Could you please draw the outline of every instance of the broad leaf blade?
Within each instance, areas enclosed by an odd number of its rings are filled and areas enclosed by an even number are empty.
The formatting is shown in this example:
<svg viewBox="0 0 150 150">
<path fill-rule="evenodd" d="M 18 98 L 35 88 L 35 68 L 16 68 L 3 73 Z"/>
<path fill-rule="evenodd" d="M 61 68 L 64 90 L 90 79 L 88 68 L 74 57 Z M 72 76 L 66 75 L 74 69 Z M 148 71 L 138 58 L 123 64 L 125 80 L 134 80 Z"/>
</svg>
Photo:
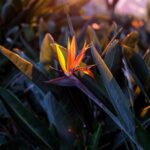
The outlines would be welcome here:
<svg viewBox="0 0 150 150">
<path fill-rule="evenodd" d="M 125 102 L 126 101 L 127 101 L 125 96 L 123 94 L 120 88 L 117 83 L 113 77 L 111 73 L 104 62 L 101 57 L 98 53 L 94 46 L 93 45 L 92 53 L 94 60 L 96 63 L 99 71 L 102 77 L 103 81 L 104 84 L 106 88 L 108 93 L 111 97 L 110 98 L 116 109 L 119 113 L 120 117 L 124 120 L 124 122 L 127 126 L 128 127 L 127 129 L 130 133 L 130 138 L 132 137 L 137 147 L 141 147 L 138 143 L 140 143 L 143 147 L 143 148 L 147 147 L 147 143 L 149 143 L 150 139 L 148 134 L 147 133 L 137 120 L 135 119 L 133 115 L 128 108 L 128 107 Z M 141 141 L 142 136 L 145 136 L 145 141 L 143 140 Z M 140 140 L 139 139 L 137 143 L 137 140 L 135 137 L 136 135 Z M 135 131 L 135 127 L 139 128 Z M 118 98 L 118 101 L 114 101 L 117 100 Z M 138 130 L 140 131 L 137 131 Z"/>
<path fill-rule="evenodd" d="M 52 63 L 53 51 L 52 52 L 50 44 L 54 43 L 54 41 L 52 37 L 49 33 L 47 33 L 44 38 L 41 45 L 40 54 L 40 62 L 45 65 L 46 65 L 46 66 L 51 64 Z"/>
<path fill-rule="evenodd" d="M 23 130 L 35 140 L 44 145 L 48 148 L 51 149 L 57 148 L 58 146 L 58 142 L 56 137 L 43 125 L 42 125 L 40 121 L 28 111 L 26 110 L 17 97 L 14 96 L 10 91 L 0 88 L 0 98 L 2 101 L 4 105 L 12 117 L 21 128 Z"/>
<path fill-rule="evenodd" d="M 70 104 L 69 106 L 67 102 L 66 103 L 67 99 L 65 99 L 66 101 L 64 102 L 60 101 L 59 103 L 52 94 L 52 93 L 48 92 L 44 98 L 44 101 L 41 102 L 43 107 L 46 112 L 50 123 L 52 123 L 55 127 L 58 133 L 60 138 L 61 138 L 61 146 L 66 145 L 65 147 L 69 147 L 66 149 L 72 149 L 73 147 L 74 137 L 75 139 L 73 132 L 76 133 L 77 126 L 76 128 L 77 122 L 76 124 L 77 120 L 79 124 L 79 122 L 78 118 L 74 116 L 73 115 L 77 114 L 75 113 L 68 113 L 68 108 L 70 108 Z M 71 118 L 73 117 L 74 119 Z M 69 132 L 70 131 L 72 132 Z"/>
<path fill-rule="evenodd" d="M 144 150 L 149 150 L 150 146 L 150 135 L 148 133 L 141 125 L 137 120 L 135 120 L 136 124 L 137 124 L 135 133 L 136 135 L 136 137 L 140 144 L 143 146 Z"/>
<path fill-rule="evenodd" d="M 141 82 L 142 84 L 146 83 L 147 80 L 150 76 L 148 67 L 145 62 L 139 54 L 136 53 L 135 52 L 129 60 L 131 65 L 134 70 L 134 71 Z"/>
<path fill-rule="evenodd" d="M 119 42 L 120 41 L 117 40 L 113 41 L 113 42 L 110 48 L 106 53 L 105 58 L 104 56 L 104 60 L 106 64 L 113 74 L 113 75 L 119 72 L 120 68 L 121 68 L 122 58 L 123 54 L 122 56 L 122 50 L 120 44 L 119 46 Z"/>
<path fill-rule="evenodd" d="M 7 57 L 10 61 L 14 62 L 14 64 L 20 71 L 25 72 L 23 73 L 31 79 L 32 79 L 32 71 L 33 65 L 24 59 L 22 58 L 18 55 L 5 48 L 2 46 L 0 46 L 0 52 Z M 20 63 L 21 62 L 23 63 Z"/>
<path fill-rule="evenodd" d="M 98 125 L 97 129 L 94 133 L 92 137 L 91 142 L 92 142 L 90 146 L 90 150 L 97 150 L 98 149 L 99 141 L 100 143 L 100 138 L 102 134 L 102 130 L 101 125 Z"/>
<path fill-rule="evenodd" d="M 50 85 L 46 85 L 48 84 L 43 81 L 47 81 L 48 79 L 44 74 L 31 63 L 28 61 L 24 59 L 15 53 L 14 53 L 7 49 L 1 46 L 0 47 L 0 52 L 10 60 L 17 68 L 31 80 L 41 89 L 42 89 L 42 91 L 46 93 L 51 89 L 53 91 L 55 91 L 56 90 L 54 86 Z"/>
<path fill-rule="evenodd" d="M 76 86 L 84 93 L 90 98 L 94 101 L 93 102 L 105 112 L 117 125 L 119 128 L 120 126 L 120 129 L 124 131 L 127 136 L 131 139 L 133 143 L 135 143 L 137 147 L 141 149 L 141 147 L 137 142 L 135 138 L 130 132 L 130 131 L 127 130 L 124 123 L 120 122 L 123 120 L 120 120 L 120 118 L 114 115 L 97 97 L 84 85 L 80 81 L 76 79 Z"/>
<path fill-rule="evenodd" d="M 134 32 L 131 32 L 123 39 L 122 44 L 127 46 L 131 48 L 135 48 L 136 45 L 138 41 L 139 37 L 139 35 L 137 31 L 132 31 Z"/>
<path fill-rule="evenodd" d="M 87 30 L 88 32 L 88 36 L 89 34 L 90 39 L 94 44 L 96 48 L 97 48 L 99 53 L 101 53 L 102 49 L 101 51 L 102 48 L 100 44 L 99 40 L 95 32 L 92 28 L 93 27 L 88 26 Z"/>
<path fill-rule="evenodd" d="M 137 84 L 140 88 L 143 93 L 148 101 L 150 101 L 149 98 L 149 94 L 148 89 L 149 85 L 148 82 L 150 75 L 148 67 L 144 60 L 139 54 L 134 51 L 134 49 L 129 47 L 123 46 L 124 52 L 126 56 L 127 60 L 128 63 L 131 70 L 132 75 L 135 80 Z"/>
<path fill-rule="evenodd" d="M 131 112 L 128 107 L 126 102 L 128 101 L 122 91 L 114 78 L 112 74 L 106 65 L 101 57 L 98 53 L 94 46 L 92 48 L 92 53 L 94 60 L 97 65 L 99 71 L 101 75 L 101 77 L 103 81 L 103 83 L 106 89 L 108 94 L 109 94 L 109 98 L 111 102 L 116 110 L 116 111 L 122 119 L 124 122 L 125 126 L 126 126 L 128 131 L 133 132 L 134 132 L 134 125 L 133 116 Z"/>
</svg>

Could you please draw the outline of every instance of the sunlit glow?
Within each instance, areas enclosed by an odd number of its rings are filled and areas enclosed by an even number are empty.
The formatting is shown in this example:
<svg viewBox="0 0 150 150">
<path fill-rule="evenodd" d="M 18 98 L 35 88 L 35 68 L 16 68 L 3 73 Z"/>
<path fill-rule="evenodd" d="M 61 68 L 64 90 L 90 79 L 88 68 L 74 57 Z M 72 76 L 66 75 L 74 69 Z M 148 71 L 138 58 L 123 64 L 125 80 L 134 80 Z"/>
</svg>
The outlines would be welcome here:
<svg viewBox="0 0 150 150">
<path fill-rule="evenodd" d="M 115 13 L 120 14 L 129 14 L 134 15 L 140 17 L 146 16 L 146 10 L 147 2 L 148 4 L 149 0 L 119 0 L 117 4 L 116 5 L 115 9 Z M 89 15 L 97 14 L 99 13 L 108 14 L 108 10 L 106 4 L 106 0 L 91 0 L 84 8 L 86 14 Z M 113 0 L 109 0 L 107 1 L 111 4 Z"/>
<path fill-rule="evenodd" d="M 98 30 L 100 29 L 100 25 L 96 23 L 94 23 L 91 25 L 93 29 Z"/>
<path fill-rule="evenodd" d="M 143 26 L 144 25 L 143 21 L 137 20 L 133 20 L 131 24 L 134 28 L 139 28 Z"/>
<path fill-rule="evenodd" d="M 127 14 L 131 14 L 139 17 L 142 16 L 146 16 L 146 9 L 145 9 L 148 2 L 148 0 L 141 0 L 143 1 L 139 0 L 131 0 L 133 1 L 129 0 L 120 0 L 117 5 L 116 8 L 116 13 Z"/>
</svg>

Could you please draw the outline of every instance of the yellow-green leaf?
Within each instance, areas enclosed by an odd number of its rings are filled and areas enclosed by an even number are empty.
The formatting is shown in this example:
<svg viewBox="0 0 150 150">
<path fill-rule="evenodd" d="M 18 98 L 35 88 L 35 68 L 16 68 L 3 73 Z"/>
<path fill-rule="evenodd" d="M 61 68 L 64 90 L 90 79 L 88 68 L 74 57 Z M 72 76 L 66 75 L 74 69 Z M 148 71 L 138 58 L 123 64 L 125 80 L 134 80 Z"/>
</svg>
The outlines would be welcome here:
<svg viewBox="0 0 150 150">
<path fill-rule="evenodd" d="M 12 52 L 4 47 L 0 45 L 0 52 L 10 60 L 18 69 L 31 79 L 32 79 L 32 71 L 33 67 L 32 63 L 29 62 L 22 58 L 17 54 Z"/>
<path fill-rule="evenodd" d="M 53 52 L 50 45 L 52 43 L 54 43 L 54 41 L 52 37 L 49 33 L 47 33 L 44 38 L 41 45 L 40 54 L 40 61 L 43 65 L 44 63 L 44 65 L 47 69 L 48 67 L 51 63 L 52 62 Z"/>
<path fill-rule="evenodd" d="M 150 112 L 150 106 L 146 106 L 148 107 L 145 107 L 142 111 L 140 115 L 141 117 L 145 117 L 148 112 L 149 110 Z"/>
<path fill-rule="evenodd" d="M 64 72 L 67 72 L 66 66 L 66 62 L 63 54 L 61 50 L 57 44 L 56 43 L 56 47 L 58 59 L 61 67 Z"/>
</svg>

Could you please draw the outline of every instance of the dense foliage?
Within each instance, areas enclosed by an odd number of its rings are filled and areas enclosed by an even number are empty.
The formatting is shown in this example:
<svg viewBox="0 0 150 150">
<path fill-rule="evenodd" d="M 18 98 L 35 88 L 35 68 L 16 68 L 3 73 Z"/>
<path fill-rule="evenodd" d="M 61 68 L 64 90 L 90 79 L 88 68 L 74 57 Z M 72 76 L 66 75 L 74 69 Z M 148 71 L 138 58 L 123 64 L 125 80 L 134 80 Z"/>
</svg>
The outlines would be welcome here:
<svg viewBox="0 0 150 150">
<path fill-rule="evenodd" d="M 150 98 L 150 52 L 149 48 L 150 36 L 149 18 L 145 21 L 129 16 L 120 16 L 113 13 L 116 4 L 109 6 L 111 15 L 107 16 L 98 14 L 91 17 L 87 16 L 81 11 L 83 5 L 87 3 L 86 0 L 81 2 L 61 4 L 51 0 L 6 0 L 1 0 L 0 3 L 0 150 L 33 150 L 38 149 L 43 150 L 47 149 L 76 150 L 109 150 L 107 149 L 116 150 L 117 149 L 150 150 Z"/>
</svg>

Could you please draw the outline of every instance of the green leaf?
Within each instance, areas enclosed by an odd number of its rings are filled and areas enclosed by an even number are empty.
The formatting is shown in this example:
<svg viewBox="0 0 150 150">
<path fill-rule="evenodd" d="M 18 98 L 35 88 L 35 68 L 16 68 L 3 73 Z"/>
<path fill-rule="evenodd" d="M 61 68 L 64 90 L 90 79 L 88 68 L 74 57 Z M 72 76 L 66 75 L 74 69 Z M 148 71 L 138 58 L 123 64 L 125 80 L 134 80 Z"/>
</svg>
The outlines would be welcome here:
<svg viewBox="0 0 150 150">
<path fill-rule="evenodd" d="M 145 130 L 137 120 L 135 120 L 136 124 L 137 124 L 136 127 L 136 132 L 135 130 L 136 137 L 140 144 L 143 146 L 144 150 L 149 150 L 150 148 L 150 136 L 146 130 Z"/>
<path fill-rule="evenodd" d="M 4 106 L 2 102 L 0 100 L 0 117 L 5 117 L 3 118 L 7 117 L 10 117 Z"/>
<path fill-rule="evenodd" d="M 84 75 L 80 74 L 79 76 L 78 74 L 78 78 L 82 83 L 82 85 L 83 83 L 85 87 L 86 86 L 99 100 L 100 98 L 100 100 L 103 104 L 107 106 L 108 109 L 109 107 L 109 110 L 115 114 L 115 111 L 112 104 L 107 100 L 109 97 L 109 95 L 108 95 L 106 90 L 104 86 L 102 85 L 104 84 L 98 84 L 96 83 L 101 83 L 100 77 L 99 79 L 98 76 L 96 76 L 97 80 L 98 81 L 92 81 L 94 80 L 87 75 L 83 74 Z"/>
<path fill-rule="evenodd" d="M 73 148 L 74 138 L 74 133 L 78 132 L 77 131 L 77 125 L 81 124 L 80 123 L 79 119 L 76 113 L 73 108 L 71 109 L 73 110 L 69 111 L 70 107 L 72 107 L 72 105 L 68 99 L 66 97 L 64 101 L 62 97 L 62 99 L 61 101 L 57 101 L 53 95 L 50 92 L 46 94 L 44 98 L 44 101 L 41 102 L 46 112 L 50 123 L 54 125 L 60 138 L 61 138 L 61 147 L 63 147 L 63 144 L 67 149 L 71 149 Z"/>
<path fill-rule="evenodd" d="M 26 150 L 31 149 L 31 145 L 28 143 L 22 138 L 14 138 L 10 140 L 9 141 L 2 144 L 0 144 L 0 149 L 3 150 L 11 150 L 9 149 L 14 150 Z"/>
<path fill-rule="evenodd" d="M 136 53 L 135 52 L 129 60 L 132 67 L 135 73 L 141 82 L 142 84 L 146 83 L 146 82 L 149 77 L 150 76 L 148 67 L 143 59 L 139 54 Z"/>
<path fill-rule="evenodd" d="M 98 125 L 97 129 L 96 130 L 92 136 L 91 142 L 92 142 L 90 146 L 90 150 L 97 150 L 98 149 L 99 141 L 100 143 L 100 138 L 102 134 L 102 130 L 101 125 Z"/>
<path fill-rule="evenodd" d="M 49 79 L 45 74 L 30 62 L 25 60 L 15 53 L 14 53 L 7 49 L 1 46 L 0 48 L 0 52 L 4 55 L 23 73 L 39 87 L 45 94 L 51 91 L 58 101 L 62 100 L 62 94 L 66 96 L 63 96 L 66 102 L 66 99 L 70 99 L 71 103 L 73 102 L 71 98 L 68 95 L 68 91 L 62 87 L 60 87 L 53 85 L 45 83 L 44 81 L 48 81 Z M 62 51 L 62 52 L 66 52 L 66 49 L 63 49 L 63 47 L 60 47 Z M 76 103 L 79 100 L 75 100 Z M 78 104 L 77 107 L 78 108 L 80 108 Z M 82 110 L 81 108 L 80 110 Z M 55 48 L 55 45 L 54 46 Z"/>
<path fill-rule="evenodd" d="M 10 114 L 12 117 L 20 127 L 20 128 L 37 142 L 45 146 L 50 149 L 53 149 L 58 148 L 58 141 L 56 137 L 54 137 L 54 135 L 31 113 L 27 110 L 26 109 L 15 95 L 13 95 L 10 91 L 0 88 L 0 98 L 2 101 L 7 110 Z"/>
<path fill-rule="evenodd" d="M 105 48 L 102 53 L 102 56 L 104 56 L 110 48 L 115 39 L 119 36 L 120 36 L 120 35 L 122 32 L 123 28 L 120 28 L 115 34 Z"/>
<path fill-rule="evenodd" d="M 119 42 L 118 40 L 114 40 L 109 49 L 106 53 L 105 58 L 104 56 L 104 60 L 106 64 L 113 74 L 114 75 L 116 73 L 118 73 L 121 67 L 122 61 L 122 55 L 123 57 L 122 53 L 122 49 L 120 45 L 119 46 Z"/>
<path fill-rule="evenodd" d="M 32 71 L 33 65 L 29 62 L 22 58 L 18 55 L 15 53 L 14 53 L 7 49 L 2 46 L 0 46 L 0 52 L 10 60 L 10 61 L 14 63 L 14 65 L 18 67 L 20 71 L 22 71 L 27 77 L 28 75 L 28 78 L 32 79 Z"/>
<path fill-rule="evenodd" d="M 136 144 L 137 147 L 141 148 L 141 147 L 138 143 L 139 143 L 145 148 L 150 147 L 146 145 L 149 143 L 150 139 L 149 136 L 147 133 L 137 120 L 135 118 L 129 109 L 126 103 L 124 103 L 128 101 L 127 100 L 119 86 L 113 77 L 111 73 L 104 62 L 101 57 L 98 53 L 94 46 L 92 48 L 92 53 L 94 60 L 97 65 L 99 71 L 103 80 L 103 82 L 109 95 L 110 95 L 110 99 L 112 103 L 116 109 L 117 113 L 118 112 L 121 119 L 125 121 L 123 123 L 129 128 L 126 128 L 129 133 L 128 135 L 132 141 Z M 136 140 L 135 136 L 139 138 L 138 142 L 137 143 L 137 138 Z M 145 140 L 142 140 L 142 136 L 145 137 Z M 138 128 L 138 132 L 137 130 Z"/>
<path fill-rule="evenodd" d="M 4 144 L 4 142 L 5 144 L 7 140 L 5 139 L 8 138 L 4 135 L 0 133 L 0 145 Z"/>
<path fill-rule="evenodd" d="M 109 98 L 115 109 L 118 114 L 121 118 L 121 119 L 126 127 L 127 130 L 131 132 L 134 132 L 134 125 L 133 116 L 131 112 L 128 107 L 127 102 L 128 101 L 115 79 L 105 63 L 101 57 L 98 53 L 94 46 L 92 46 L 92 52 L 93 58 L 95 62 L 96 63 L 102 79 L 104 85 L 106 89 L 109 96 Z"/>
<path fill-rule="evenodd" d="M 132 75 L 135 80 L 135 81 L 140 88 L 142 92 L 148 101 L 150 101 L 150 99 L 148 95 L 149 94 L 148 90 L 149 86 L 148 82 L 150 77 L 149 69 L 143 58 L 131 48 L 124 48 L 124 52 L 126 53 L 130 53 L 130 55 L 126 55 L 128 62 L 129 65 L 131 70 Z"/>
<path fill-rule="evenodd" d="M 94 44 L 96 48 L 97 48 L 99 53 L 101 53 L 102 49 L 102 48 L 100 44 L 99 40 L 95 32 L 92 28 L 93 27 L 88 26 L 87 30 L 88 32 L 88 36 L 89 34 L 90 39 Z"/>
<path fill-rule="evenodd" d="M 136 75 L 138 77 L 142 84 L 144 84 L 146 82 L 150 75 L 149 72 L 148 67 L 145 62 L 144 59 L 137 53 L 135 52 L 134 51 L 130 57 L 126 56 L 128 59 L 130 63 L 132 68 Z"/>
<path fill-rule="evenodd" d="M 139 35 L 137 31 L 134 31 L 128 34 L 127 35 L 124 39 L 123 38 L 122 44 L 134 49 L 138 41 L 139 37 Z"/>
<path fill-rule="evenodd" d="M 72 35 L 72 38 L 75 34 L 72 22 L 70 17 L 68 13 L 68 12 L 66 12 L 67 17 L 68 24 L 71 37 Z M 66 11 L 67 11 L 67 10 L 68 8 L 66 6 Z"/>
<path fill-rule="evenodd" d="M 150 68 L 150 50 L 149 49 L 145 52 L 144 57 L 144 59 L 149 68 Z"/>
<path fill-rule="evenodd" d="M 48 65 L 51 65 L 53 58 L 52 60 L 53 54 L 53 52 L 51 48 L 50 44 L 54 43 L 54 41 L 52 37 L 49 33 L 47 33 L 44 38 L 41 45 L 40 52 L 40 63 L 44 64 L 45 67 L 48 67 Z"/>
<path fill-rule="evenodd" d="M 27 41 L 28 42 L 34 41 L 33 40 L 35 37 L 35 33 L 32 26 L 30 25 L 26 25 L 28 26 L 25 26 L 22 30 L 24 37 Z"/>
<path fill-rule="evenodd" d="M 30 62 L 24 59 L 15 53 L 10 51 L 10 50 L 7 49 L 2 46 L 0 46 L 0 52 L 12 62 L 17 68 L 31 80 L 45 93 L 47 93 L 49 90 L 56 91 L 56 90 L 55 86 L 44 83 L 44 81 L 48 81 L 49 80 L 42 71 L 41 71 Z M 57 87 L 57 91 L 58 89 L 60 87 Z"/>
<path fill-rule="evenodd" d="M 26 41 L 22 35 L 20 35 L 20 40 L 23 45 L 24 49 L 24 51 L 27 55 L 28 56 L 33 59 L 36 59 L 37 55 L 29 43 Z"/>
<path fill-rule="evenodd" d="M 127 100 L 125 96 L 119 86 L 108 68 L 101 57 L 98 53 L 94 46 L 92 48 L 92 53 L 94 60 L 97 65 L 99 71 L 104 84 L 108 94 L 109 94 L 110 98 L 110 102 L 111 101 L 119 116 L 118 116 L 120 120 L 122 125 L 123 125 L 125 129 L 124 131 L 128 136 L 136 145 L 138 148 L 142 148 L 141 147 L 133 135 L 135 135 L 135 126 L 134 117 L 130 110 L 129 109 L 127 104 Z"/>
<path fill-rule="evenodd" d="M 127 129 L 125 122 L 123 122 L 123 119 L 125 119 L 119 116 L 115 116 L 101 101 L 101 99 L 97 98 L 97 96 L 93 94 L 94 93 L 90 91 L 92 90 L 87 89 L 90 87 L 86 87 L 80 80 L 76 79 L 76 86 L 84 93 L 90 98 L 91 98 L 93 102 L 107 114 L 116 124 L 131 140 L 134 144 L 136 144 L 137 147 L 141 149 L 141 146 L 137 142 L 134 136 L 133 135 L 134 129 L 131 129 L 131 131 L 128 127 Z M 133 122 L 132 127 L 133 128 L 135 127 Z"/>
</svg>

